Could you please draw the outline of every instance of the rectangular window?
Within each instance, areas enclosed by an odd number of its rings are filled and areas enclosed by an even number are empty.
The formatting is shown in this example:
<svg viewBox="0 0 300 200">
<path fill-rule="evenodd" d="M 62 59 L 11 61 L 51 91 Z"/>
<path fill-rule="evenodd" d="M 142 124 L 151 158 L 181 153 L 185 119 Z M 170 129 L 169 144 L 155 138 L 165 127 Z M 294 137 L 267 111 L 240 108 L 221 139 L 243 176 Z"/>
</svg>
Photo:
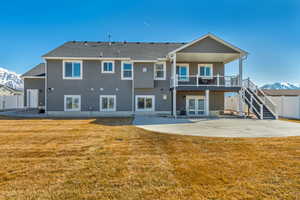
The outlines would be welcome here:
<svg viewBox="0 0 300 200">
<path fill-rule="evenodd" d="M 189 79 L 189 65 L 187 64 L 178 64 L 176 67 L 176 73 L 178 76 L 178 80 L 181 81 L 188 81 Z"/>
<path fill-rule="evenodd" d="M 209 78 L 213 77 L 213 68 L 212 64 L 199 64 L 198 67 L 198 74 L 200 77 Z"/>
<path fill-rule="evenodd" d="M 135 101 L 136 107 L 136 111 L 142 111 L 151 112 L 155 111 L 155 97 L 151 95 L 137 95 L 135 99 L 136 103 Z"/>
<path fill-rule="evenodd" d="M 100 111 L 116 111 L 116 96 L 114 95 L 100 95 Z"/>
<path fill-rule="evenodd" d="M 63 61 L 63 79 L 82 79 L 82 61 Z"/>
<path fill-rule="evenodd" d="M 165 80 L 166 78 L 166 64 L 164 63 L 155 63 L 154 66 L 154 80 Z"/>
<path fill-rule="evenodd" d="M 122 62 L 121 73 L 121 79 L 124 80 L 132 80 L 133 76 L 133 64 L 130 62 Z"/>
<path fill-rule="evenodd" d="M 67 111 L 80 111 L 81 109 L 81 96 L 79 95 L 65 95 L 64 98 L 64 110 Z"/>
<path fill-rule="evenodd" d="M 114 61 L 103 61 L 102 64 L 102 73 L 114 73 Z"/>
</svg>

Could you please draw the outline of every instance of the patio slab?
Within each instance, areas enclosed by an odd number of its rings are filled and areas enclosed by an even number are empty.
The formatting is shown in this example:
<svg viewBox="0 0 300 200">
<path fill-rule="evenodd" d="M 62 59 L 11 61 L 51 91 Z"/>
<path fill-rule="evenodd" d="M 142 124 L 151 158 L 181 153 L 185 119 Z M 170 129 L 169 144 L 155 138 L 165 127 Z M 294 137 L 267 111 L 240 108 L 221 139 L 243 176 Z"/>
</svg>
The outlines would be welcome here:
<svg viewBox="0 0 300 200">
<path fill-rule="evenodd" d="M 300 123 L 296 123 L 292 122 L 277 120 L 265 120 L 243 119 L 217 119 L 219 118 L 212 119 L 208 118 L 198 119 L 179 119 L 159 117 L 140 116 L 136 116 L 133 123 L 137 127 L 152 131 L 170 134 L 176 134 L 197 136 L 218 137 L 279 137 L 296 136 L 300 136 Z"/>
</svg>

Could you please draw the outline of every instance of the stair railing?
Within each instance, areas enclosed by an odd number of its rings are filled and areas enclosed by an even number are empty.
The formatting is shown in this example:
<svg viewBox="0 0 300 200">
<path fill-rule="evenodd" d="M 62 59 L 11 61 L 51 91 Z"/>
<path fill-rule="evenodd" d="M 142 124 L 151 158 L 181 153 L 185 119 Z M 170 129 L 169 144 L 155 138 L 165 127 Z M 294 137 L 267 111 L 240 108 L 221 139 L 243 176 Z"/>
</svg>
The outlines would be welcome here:
<svg viewBox="0 0 300 200">
<path fill-rule="evenodd" d="M 277 113 L 276 105 L 263 91 L 248 78 L 248 79 L 243 80 L 243 87 L 245 87 L 249 89 L 256 94 L 258 99 L 264 104 L 275 117 L 276 119 L 278 118 Z"/>
<path fill-rule="evenodd" d="M 263 119 L 264 118 L 263 109 L 263 104 L 260 103 L 257 99 L 253 97 L 253 95 L 249 90 L 247 87 L 242 87 L 241 92 L 242 90 L 242 98 L 245 102 L 247 101 L 250 106 L 248 107 L 250 107 L 250 111 L 253 112 L 253 109 L 257 114 L 258 116 L 259 114 L 259 119 Z M 254 105 L 254 103 L 258 105 L 259 107 L 259 111 Z M 246 92 L 247 92 L 249 96 L 250 94 L 250 99 L 247 97 Z"/>
</svg>

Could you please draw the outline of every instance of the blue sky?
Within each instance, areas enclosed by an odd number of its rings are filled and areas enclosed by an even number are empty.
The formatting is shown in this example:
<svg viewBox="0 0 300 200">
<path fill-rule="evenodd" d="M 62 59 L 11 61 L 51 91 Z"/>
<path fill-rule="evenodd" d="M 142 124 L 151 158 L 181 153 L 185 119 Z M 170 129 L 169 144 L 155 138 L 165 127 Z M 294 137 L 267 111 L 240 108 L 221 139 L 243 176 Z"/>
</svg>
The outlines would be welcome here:
<svg viewBox="0 0 300 200">
<path fill-rule="evenodd" d="M 88 0 L 84 1 L 75 0 L 69 1 L 53 0 L 51 1 L 7 1 L 1 2 L 0 23 L 0 66 L 21 74 L 42 61 L 41 56 L 66 41 L 72 40 L 89 41 L 105 41 L 109 32 L 112 36 L 112 40 L 119 41 L 191 41 L 209 32 L 213 33 L 218 36 L 251 53 L 245 64 L 245 76 L 250 77 L 259 84 L 280 81 L 286 81 L 300 84 L 300 0 L 246 0 L 200 1 L 164 0 L 156 1 L 152 0 L 120 1 L 115 0 L 97 1 Z M 227 66 L 226 73 L 231 74 L 238 69 L 237 63 L 232 63 Z"/>
</svg>

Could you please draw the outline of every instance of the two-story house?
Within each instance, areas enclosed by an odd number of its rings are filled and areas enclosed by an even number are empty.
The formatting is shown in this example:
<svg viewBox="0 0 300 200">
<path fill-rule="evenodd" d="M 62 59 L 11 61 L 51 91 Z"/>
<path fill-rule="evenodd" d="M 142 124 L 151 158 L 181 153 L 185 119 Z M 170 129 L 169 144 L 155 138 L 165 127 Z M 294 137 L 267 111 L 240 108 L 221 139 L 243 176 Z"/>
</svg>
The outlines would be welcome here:
<svg viewBox="0 0 300 200">
<path fill-rule="evenodd" d="M 114 115 L 149 114 L 161 113 L 173 115 L 202 116 L 215 115 L 220 111 L 224 110 L 224 92 L 237 92 L 240 96 L 240 109 L 245 102 L 253 112 L 260 118 L 276 118 L 274 105 L 267 101 L 263 95 L 250 80 L 243 80 L 243 60 L 247 57 L 247 52 L 211 34 L 207 34 L 189 43 L 157 42 L 84 42 L 70 41 L 42 56 L 45 62 L 23 74 L 24 81 L 25 106 L 32 107 L 43 106 L 49 115 L 75 115 L 80 116 L 87 115 L 91 116 Z M 224 72 L 224 65 L 235 60 L 239 60 L 238 70 L 239 74 L 232 76 L 226 76 Z"/>
</svg>

